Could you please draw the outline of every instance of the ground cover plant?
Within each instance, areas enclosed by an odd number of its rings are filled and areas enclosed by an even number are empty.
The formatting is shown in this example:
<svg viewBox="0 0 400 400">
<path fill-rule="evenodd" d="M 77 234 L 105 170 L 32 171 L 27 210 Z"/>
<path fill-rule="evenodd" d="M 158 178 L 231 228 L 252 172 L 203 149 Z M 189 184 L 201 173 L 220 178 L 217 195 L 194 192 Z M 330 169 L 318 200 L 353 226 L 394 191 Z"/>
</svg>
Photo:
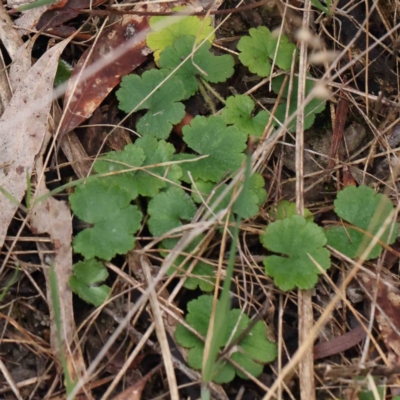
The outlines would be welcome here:
<svg viewBox="0 0 400 400">
<path fill-rule="evenodd" d="M 399 394 L 396 376 L 398 329 L 397 171 L 398 121 L 395 93 L 396 59 L 391 56 L 389 39 L 378 40 L 397 21 L 383 13 L 380 1 L 365 10 L 363 1 L 352 9 L 342 2 L 305 1 L 297 10 L 274 3 L 224 4 L 221 9 L 213 6 L 209 16 L 182 3 L 138 6 L 135 10 L 105 9 L 100 0 L 90 5 L 71 1 L 43 10 L 36 29 L 42 29 L 33 51 L 22 42 L 35 43 L 28 30 L 5 42 L 5 73 L 12 91 L 4 98 L 0 132 L 4 145 L 1 179 L 3 257 L 1 294 L 3 335 L 1 392 L 16 398 L 132 398 L 193 398 L 269 398 L 394 399 Z M 51 106 L 53 88 L 66 95 Z M 16 32 L 9 15 L 3 13 L 11 32 Z M 308 25 L 304 16 L 314 16 L 314 24 Z M 355 50 L 351 58 L 342 48 Z M 48 43 L 47 34 L 58 38 Z"/>
</svg>

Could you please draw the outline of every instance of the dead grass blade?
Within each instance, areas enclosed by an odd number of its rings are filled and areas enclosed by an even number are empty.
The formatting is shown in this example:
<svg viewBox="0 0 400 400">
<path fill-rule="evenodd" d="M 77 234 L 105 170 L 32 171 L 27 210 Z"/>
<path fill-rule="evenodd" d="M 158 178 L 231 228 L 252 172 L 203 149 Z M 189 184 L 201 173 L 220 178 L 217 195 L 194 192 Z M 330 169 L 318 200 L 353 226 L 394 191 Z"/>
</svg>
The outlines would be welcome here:
<svg viewBox="0 0 400 400">
<path fill-rule="evenodd" d="M 300 107 L 297 117 L 296 130 L 296 208 L 299 215 L 304 215 L 304 111 L 304 107 Z M 315 400 L 315 395 L 314 363 L 312 342 L 310 343 L 299 364 L 300 395 L 302 400 Z M 299 333 L 299 348 L 306 343 L 311 329 L 314 323 L 313 313 L 312 296 L 311 290 L 298 290 Z M 307 59 L 308 47 L 306 42 L 302 41 L 300 45 L 298 97 L 298 104 L 304 104 L 305 96 L 305 89 L 307 66 Z M 304 4 L 303 25 L 303 29 L 309 29 L 310 22 L 311 4 L 310 0 L 305 0 Z"/>
<path fill-rule="evenodd" d="M 154 290 L 153 279 L 150 272 L 150 267 L 144 255 L 141 258 L 141 263 L 143 271 L 148 287 L 152 287 L 153 289 L 150 293 L 149 299 L 155 323 L 155 328 L 162 352 L 162 355 L 166 371 L 170 392 L 171 399 L 175 400 L 179 400 L 179 396 L 174 368 L 171 356 L 171 351 L 169 345 L 160 307 L 155 289 Z"/>
</svg>

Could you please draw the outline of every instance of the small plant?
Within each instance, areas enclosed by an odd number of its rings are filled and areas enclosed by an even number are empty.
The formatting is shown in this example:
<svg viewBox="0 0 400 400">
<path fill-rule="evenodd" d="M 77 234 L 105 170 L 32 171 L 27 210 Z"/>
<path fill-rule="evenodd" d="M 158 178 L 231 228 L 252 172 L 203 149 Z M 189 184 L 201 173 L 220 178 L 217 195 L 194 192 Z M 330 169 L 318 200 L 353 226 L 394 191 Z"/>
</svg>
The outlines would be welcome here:
<svg viewBox="0 0 400 400">
<path fill-rule="evenodd" d="M 80 219 L 93 225 L 79 233 L 74 240 L 74 248 L 75 252 L 82 254 L 85 258 L 90 259 L 96 257 L 109 260 L 117 254 L 124 254 L 133 248 L 135 240 L 133 234 L 139 230 L 141 223 L 142 215 L 136 206 L 130 205 L 131 199 L 127 191 L 115 185 L 108 186 L 103 180 L 95 180 L 83 185 L 79 185 L 69 199 L 74 212 Z"/>
<path fill-rule="evenodd" d="M 245 36 L 240 39 L 237 47 L 240 52 L 239 58 L 243 65 L 247 66 L 251 72 L 265 78 L 270 75 L 272 71 L 272 60 L 274 59 L 277 66 L 283 70 L 289 70 L 293 61 L 293 56 L 297 50 L 295 45 L 291 43 L 286 35 L 279 36 L 271 33 L 268 28 L 263 26 L 258 28 L 251 28 L 249 31 L 250 36 Z"/>
<path fill-rule="evenodd" d="M 250 331 L 241 339 L 242 332 L 248 327 L 252 320 L 239 309 L 231 309 L 229 312 L 228 321 L 223 332 L 217 332 L 220 339 L 218 347 L 222 350 L 231 343 L 236 343 L 229 351 L 228 356 L 249 373 L 254 376 L 259 376 L 263 369 L 263 365 L 274 360 L 277 355 L 277 350 L 276 345 L 267 338 L 265 324 L 261 321 L 257 322 Z M 212 296 L 203 295 L 188 303 L 188 312 L 185 319 L 188 324 L 203 338 L 206 336 L 210 320 L 213 298 Z M 176 330 L 175 337 L 179 344 L 190 349 L 188 353 L 188 364 L 195 369 L 201 369 L 203 360 L 204 342 L 201 338 L 189 330 L 184 325 L 179 325 Z M 218 383 L 227 383 L 234 379 L 235 373 L 242 378 L 247 379 L 246 375 L 234 367 L 230 362 L 225 359 L 221 359 L 214 365 L 213 380 Z M 238 343 L 234 342 L 237 338 L 241 338 Z"/>
<path fill-rule="evenodd" d="M 377 234 L 386 218 L 394 211 L 394 207 L 391 201 L 385 195 L 376 193 L 373 189 L 366 186 L 362 186 L 358 187 L 350 186 L 339 192 L 337 198 L 334 203 L 336 213 L 341 218 L 354 226 L 338 226 L 326 228 L 326 234 L 329 245 L 351 258 L 357 258 L 363 253 L 370 243 L 373 237 Z M 393 223 L 388 227 L 380 238 L 381 242 L 391 244 L 396 240 L 398 233 L 398 223 Z M 366 259 L 378 258 L 382 251 L 382 245 L 376 244 Z"/>
<path fill-rule="evenodd" d="M 297 215 L 293 215 L 288 218 L 269 224 L 265 232 L 261 237 L 261 241 L 264 247 L 273 252 L 286 255 L 286 257 L 275 255 L 268 256 L 264 260 L 266 274 L 272 276 L 276 285 L 282 290 L 287 291 L 297 287 L 301 289 L 310 289 L 314 287 L 318 280 L 318 276 L 321 272 L 315 264 L 318 264 L 324 271 L 330 267 L 330 252 L 324 247 L 327 242 L 323 229 L 313 222 L 307 221 L 304 217 Z"/>
<path fill-rule="evenodd" d="M 172 76 L 156 89 L 167 76 L 169 72 L 166 70 L 159 70 L 154 69 L 144 72 L 141 77 L 133 74 L 123 77 L 120 88 L 116 94 L 119 101 L 119 108 L 128 113 L 133 110 L 138 111 L 144 109 L 148 109 L 148 111 L 139 121 L 136 128 L 141 135 L 150 135 L 160 139 L 167 139 L 172 129 L 172 126 L 179 123 L 185 115 L 184 105 L 180 102 L 185 96 L 185 90 L 182 82 L 176 76 Z M 155 90 L 154 94 L 145 101 L 142 100 Z"/>
</svg>

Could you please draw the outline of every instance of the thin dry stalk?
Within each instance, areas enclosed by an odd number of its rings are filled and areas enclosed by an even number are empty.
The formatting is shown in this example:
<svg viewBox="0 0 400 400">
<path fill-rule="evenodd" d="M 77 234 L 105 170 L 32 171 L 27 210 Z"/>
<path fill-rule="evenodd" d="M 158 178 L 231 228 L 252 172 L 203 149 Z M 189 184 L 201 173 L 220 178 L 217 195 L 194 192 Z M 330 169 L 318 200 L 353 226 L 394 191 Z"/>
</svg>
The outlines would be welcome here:
<svg viewBox="0 0 400 400">
<path fill-rule="evenodd" d="M 175 400 L 179 400 L 179 396 L 174 368 L 171 356 L 171 351 L 169 346 L 165 328 L 164 325 L 160 307 L 154 285 L 152 276 L 150 272 L 150 267 L 144 256 L 141 256 L 141 262 L 142 268 L 148 287 L 152 288 L 149 298 L 150 303 L 153 314 L 157 337 L 159 341 L 168 381 L 171 399 Z"/>
<path fill-rule="evenodd" d="M 304 107 L 300 107 L 297 117 L 296 130 L 296 207 L 298 215 L 304 215 L 304 172 L 303 168 L 304 160 Z M 313 353 L 313 341 L 307 347 L 299 365 L 299 370 L 300 392 L 302 400 L 315 400 L 315 394 L 314 366 Z M 298 297 L 299 339 L 299 347 L 303 346 L 307 341 L 309 334 L 314 322 L 311 290 L 298 290 Z M 308 47 L 306 42 L 302 41 L 300 45 L 299 70 L 298 99 L 298 104 L 304 104 L 307 66 L 307 53 Z M 311 4 L 310 0 L 305 0 L 304 6 L 303 25 L 303 29 L 309 29 L 311 8 Z"/>
</svg>

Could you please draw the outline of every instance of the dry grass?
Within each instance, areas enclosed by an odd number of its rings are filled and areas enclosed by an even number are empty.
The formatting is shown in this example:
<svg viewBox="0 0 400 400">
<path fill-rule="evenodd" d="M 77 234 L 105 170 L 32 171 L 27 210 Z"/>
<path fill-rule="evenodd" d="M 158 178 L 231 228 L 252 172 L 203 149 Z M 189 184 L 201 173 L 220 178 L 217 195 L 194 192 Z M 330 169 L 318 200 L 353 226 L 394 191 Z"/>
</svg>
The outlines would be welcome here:
<svg viewBox="0 0 400 400">
<path fill-rule="evenodd" d="M 343 175 L 350 171 L 357 183 L 366 183 L 387 194 L 398 206 L 397 172 L 398 168 L 396 144 L 390 143 L 391 132 L 400 126 L 397 73 L 399 11 L 394 0 L 369 3 L 365 0 L 334 3 L 332 17 L 316 18 L 320 13 L 303 11 L 312 8 L 309 0 L 302 2 L 277 0 L 273 8 L 249 10 L 240 14 L 216 16 L 217 50 L 231 52 L 229 30 L 239 37 L 251 19 L 256 17 L 294 38 L 300 38 L 299 82 L 304 81 L 306 72 L 311 70 L 321 89 L 330 93 L 329 112 L 324 114 L 328 120 L 317 127 L 325 136 L 340 135 L 338 126 L 355 122 L 366 127 L 367 135 L 361 146 L 344 159 L 334 160 L 329 153 L 320 155 L 330 160 L 330 168 L 322 167 L 307 175 L 303 169 L 304 154 L 308 152 L 308 139 L 304 135 L 302 107 L 298 109 L 295 142 L 296 169 L 292 171 L 287 167 L 285 148 L 294 142 L 285 129 L 289 122 L 274 131 L 268 126 L 262 140 L 254 146 L 252 156 L 253 169 L 262 173 L 267 181 L 268 199 L 257 217 L 242 222 L 232 288 L 232 303 L 251 316 L 260 315 L 266 323 L 269 337 L 277 342 L 279 357 L 259 378 L 250 377 L 248 382 L 239 379 L 228 385 L 211 385 L 211 395 L 217 399 L 237 398 L 290 399 L 356 399 L 361 383 L 355 378 L 361 375 L 377 397 L 373 375 L 381 377 L 386 385 L 388 399 L 398 391 L 399 339 L 398 298 L 398 255 L 387 251 L 377 260 L 366 262 L 368 251 L 356 262 L 333 250 L 332 266 L 312 292 L 280 292 L 264 272 L 258 237 L 270 220 L 268 210 L 284 197 L 295 200 L 300 215 L 307 206 L 321 225 L 330 217 L 334 196 L 332 192 L 320 194 L 322 184 L 329 185 L 333 192 L 344 188 Z M 74 393 L 81 399 L 106 399 L 115 396 L 161 362 L 164 367 L 154 372 L 141 398 L 183 398 L 196 395 L 190 387 L 198 389 L 201 375 L 188 367 L 179 354 L 185 355 L 185 350 L 173 343 L 173 333 L 178 323 L 186 324 L 183 318 L 186 302 L 194 296 L 182 287 L 186 278 L 165 277 L 166 272 L 192 239 L 204 232 L 206 238 L 200 243 L 198 257 L 215 266 L 219 280 L 223 282 L 226 266 L 226 255 L 231 239 L 228 225 L 224 225 L 224 235 L 218 234 L 224 217 L 231 212 L 229 208 L 215 215 L 206 202 L 191 223 L 173 232 L 182 236 L 176 248 L 163 260 L 156 247 L 163 238 L 150 238 L 140 233 L 135 250 L 106 265 L 113 275 L 112 297 L 101 307 L 94 309 L 81 303 L 73 309 L 71 301 L 64 305 L 75 318 L 67 322 L 70 334 L 63 330 L 61 349 L 54 336 L 54 306 L 49 295 L 48 258 L 54 260 L 55 250 L 49 236 L 33 234 L 28 211 L 20 207 L 10 227 L 2 251 L 3 262 L 0 280 L 4 289 L 17 270 L 16 283 L 11 286 L 0 304 L 0 366 L 1 374 L 0 398 L 37 399 L 66 399 L 59 353 L 65 352 L 68 372 L 80 381 Z M 73 179 L 86 177 L 90 172 L 93 158 L 89 157 L 72 132 L 60 147 L 68 160 L 62 157 L 57 176 L 41 175 L 37 164 L 37 175 L 47 180 L 71 177 L 71 165 L 74 171 Z M 313 361 L 313 348 L 317 344 L 343 337 L 358 325 L 365 329 L 366 337 L 347 350 Z M 246 81 L 245 77 L 235 76 L 243 93 L 251 95 L 260 107 L 272 101 L 276 106 L 281 99 L 266 99 L 270 80 Z M 104 141 L 98 148 L 99 155 L 107 139 L 130 119 L 119 121 L 110 117 Z M 51 116 L 56 134 L 63 114 L 55 104 Z M 230 183 L 231 188 L 243 177 L 244 167 Z M 104 19 L 94 38 L 95 42 L 109 21 Z M 310 101 L 301 90 L 297 95 L 302 105 Z M 42 155 L 47 169 L 52 155 L 47 151 Z M 105 66 L 100 64 L 89 69 L 90 74 Z M 327 126 L 334 126 L 333 133 L 327 131 Z M 229 7 L 241 6 L 232 1 Z M 10 58 L 14 57 L 6 45 Z M 318 59 L 318 65 L 309 63 Z"/>
</svg>

